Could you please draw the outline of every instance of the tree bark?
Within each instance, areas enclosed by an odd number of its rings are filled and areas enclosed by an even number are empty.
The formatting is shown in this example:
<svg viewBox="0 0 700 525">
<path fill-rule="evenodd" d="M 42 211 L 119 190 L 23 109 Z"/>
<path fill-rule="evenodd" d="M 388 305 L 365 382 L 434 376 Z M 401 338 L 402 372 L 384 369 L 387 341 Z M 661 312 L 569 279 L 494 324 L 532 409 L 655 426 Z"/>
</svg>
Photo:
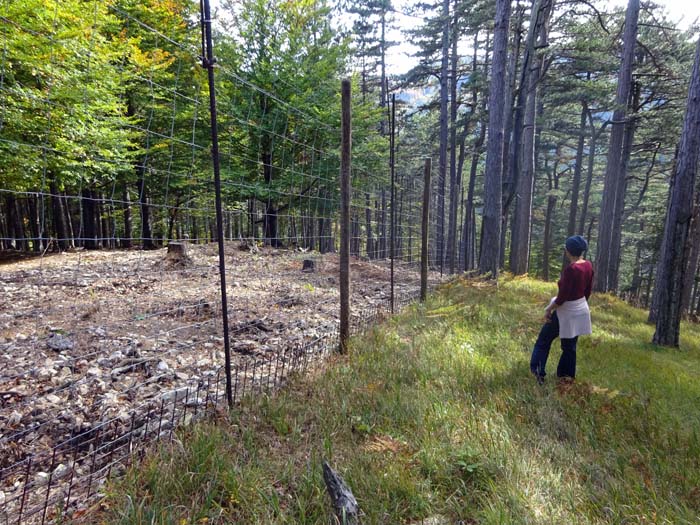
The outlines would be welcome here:
<svg viewBox="0 0 700 525">
<path fill-rule="evenodd" d="M 374 248 L 374 243 L 372 233 L 371 208 L 371 202 L 369 193 L 365 193 L 365 211 L 366 233 L 366 253 L 368 258 L 373 260 Z"/>
<path fill-rule="evenodd" d="M 123 202 L 124 237 L 121 244 L 123 248 L 131 248 L 132 244 L 132 220 L 130 198 L 128 185 L 125 183 L 123 190 L 122 198 Z"/>
<path fill-rule="evenodd" d="M 63 200 L 54 175 L 49 175 L 49 190 L 51 193 L 51 216 L 53 220 L 53 230 L 56 237 L 56 242 L 59 250 L 63 251 L 68 249 L 68 230 L 66 227 L 66 221 L 65 212 L 63 209 Z"/>
<path fill-rule="evenodd" d="M 473 270 L 476 265 L 476 235 L 474 204 L 475 185 L 478 165 L 486 135 L 486 97 L 482 97 L 480 105 L 480 111 L 479 134 L 473 146 L 465 210 L 464 225 L 464 270 Z M 486 76 L 488 71 L 489 57 L 489 35 L 487 34 L 485 46 L 485 50 L 484 71 Z M 472 104 L 476 111 L 478 96 L 478 89 L 476 85 L 472 86 Z M 478 34 L 476 34 L 474 44 L 473 72 L 476 72 L 476 50 L 478 46 Z"/>
<path fill-rule="evenodd" d="M 571 193 L 571 198 L 567 228 L 567 237 L 571 236 L 576 234 L 576 224 L 577 212 L 579 204 L 579 198 L 581 177 L 583 166 L 583 159 L 585 142 L 587 117 L 588 115 L 588 107 L 585 100 L 581 102 L 582 108 L 580 121 L 579 134 L 576 152 L 575 168 L 573 175 Z"/>
<path fill-rule="evenodd" d="M 591 125 L 591 137 L 589 143 L 589 150 L 586 182 L 583 197 L 583 201 L 577 233 L 583 235 L 587 218 L 588 212 L 589 201 L 594 169 L 598 135 L 602 132 L 603 128 L 596 133 L 593 123 L 591 111 L 588 115 Z"/>
<path fill-rule="evenodd" d="M 492 278 L 497 279 L 499 270 L 500 252 L 500 234 L 502 203 L 502 187 L 504 112 L 504 95 L 510 8 L 510 0 L 497 0 L 494 36 L 493 64 L 489 96 L 489 122 L 485 180 L 483 228 L 479 269 L 482 274 L 490 274 Z"/>
<path fill-rule="evenodd" d="M 455 13 L 452 28 L 452 50 L 450 60 L 451 79 L 450 92 L 450 199 L 449 220 L 448 241 L 447 248 L 448 270 L 450 274 L 455 274 L 455 269 L 458 213 L 458 209 L 461 181 L 461 173 L 457 169 L 457 118 L 458 106 L 457 93 L 458 73 L 457 69 L 458 63 L 458 51 L 457 47 L 458 37 L 458 27 L 457 6 L 455 5 Z"/>
<path fill-rule="evenodd" d="M 545 218 L 544 235 L 543 250 L 542 255 L 543 279 L 548 282 L 549 279 L 549 274 L 551 243 L 551 226 L 553 213 L 557 202 L 557 197 L 553 195 L 549 195 L 547 201 L 547 206 Z"/>
<path fill-rule="evenodd" d="M 96 215 L 96 204 L 91 190 L 87 189 L 82 189 L 82 212 L 81 216 L 82 226 L 81 230 L 82 244 L 86 249 L 97 249 L 97 227 L 95 219 Z"/>
<path fill-rule="evenodd" d="M 618 177 L 615 211 L 613 218 L 610 247 L 609 264 L 609 276 L 608 281 L 612 290 L 618 290 L 619 282 L 619 269 L 621 254 L 621 237 L 625 198 L 628 182 L 628 167 L 631 154 L 636 126 L 636 120 L 635 116 L 629 116 L 626 123 Z M 629 107 L 632 115 L 635 113 L 639 103 L 640 91 L 641 87 L 639 83 L 635 83 L 632 90 L 631 99 Z"/>
<path fill-rule="evenodd" d="M 692 212 L 693 194 L 700 151 L 700 40 L 698 40 L 688 96 L 687 105 L 677 162 L 671 189 L 671 197 L 665 226 L 661 252 L 662 256 L 654 293 L 659 295 L 656 302 L 657 308 L 656 330 L 652 340 L 655 344 L 678 347 L 679 343 L 681 312 L 681 294 L 686 272 L 689 249 L 688 236 Z"/>
<path fill-rule="evenodd" d="M 613 231 L 616 208 L 624 204 L 619 201 L 620 193 L 618 186 L 624 183 L 622 171 L 622 153 L 626 123 L 626 116 L 632 82 L 632 72 L 636 42 L 637 28 L 640 5 L 639 0 L 629 0 L 626 14 L 623 46 L 623 56 L 617 84 L 616 105 L 614 113 L 606 167 L 604 188 L 601 205 L 596 258 L 596 289 L 601 292 L 615 291 L 611 274 L 613 247 Z"/>
<path fill-rule="evenodd" d="M 138 169 L 138 174 L 137 187 L 139 195 L 139 199 L 141 219 L 141 236 L 143 249 L 153 249 L 156 247 L 153 239 L 151 224 L 150 209 L 148 203 L 148 196 L 147 185 L 145 179 L 145 167 L 141 165 Z"/>
<path fill-rule="evenodd" d="M 696 277 L 700 255 L 700 192 L 696 192 L 696 197 L 691 221 L 689 237 L 690 241 L 689 245 L 690 249 L 688 256 L 687 267 L 685 275 L 685 281 L 682 287 L 681 307 L 683 315 L 688 314 L 691 303 L 691 297 L 693 288 L 696 284 Z"/>
<path fill-rule="evenodd" d="M 448 79 L 450 22 L 449 13 L 450 0 L 442 0 L 442 19 L 443 23 L 441 64 L 440 73 L 440 109 L 439 132 L 440 141 L 439 148 L 439 165 L 438 179 L 439 183 L 438 196 L 438 221 L 437 242 L 438 262 L 442 274 L 445 257 L 445 200 L 447 169 L 448 125 Z"/>
<path fill-rule="evenodd" d="M 529 268 L 529 253 L 535 173 L 535 145 L 538 85 L 541 79 L 543 63 L 541 54 L 536 53 L 536 48 L 545 47 L 548 36 L 548 23 L 551 6 L 551 0 L 536 0 L 533 4 L 533 28 L 536 38 L 528 42 L 530 58 L 527 74 L 527 96 L 523 124 L 522 155 L 522 173 L 517 180 L 517 193 L 515 211 L 512 229 L 512 236 L 510 258 L 510 267 L 512 272 L 517 275 L 527 273 Z"/>
</svg>

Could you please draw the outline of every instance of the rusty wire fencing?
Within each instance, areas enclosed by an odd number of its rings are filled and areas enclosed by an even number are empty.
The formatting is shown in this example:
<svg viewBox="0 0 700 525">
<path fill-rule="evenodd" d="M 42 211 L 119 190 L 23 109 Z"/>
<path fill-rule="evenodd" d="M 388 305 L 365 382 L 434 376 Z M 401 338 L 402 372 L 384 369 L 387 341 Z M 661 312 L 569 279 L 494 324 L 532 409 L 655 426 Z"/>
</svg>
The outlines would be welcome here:
<svg viewBox="0 0 700 525">
<path fill-rule="evenodd" d="M 37 523 L 52 523 L 79 518 L 87 513 L 92 505 L 101 498 L 104 485 L 113 477 L 122 474 L 127 466 L 141 457 L 154 442 L 171 440 L 177 428 L 189 425 L 201 418 L 210 416 L 217 411 L 227 409 L 223 368 L 219 368 L 216 373 L 205 380 L 192 381 L 184 386 L 165 392 L 156 399 L 147 402 L 121 417 L 108 419 L 45 450 L 4 467 L 0 471 L 4 494 L 0 512 L 0 522 L 10 524 Z M 271 392 L 284 386 L 290 377 L 321 365 L 328 356 L 337 351 L 339 334 L 332 331 L 303 346 L 287 347 L 276 353 L 234 367 L 232 373 L 234 398 L 237 403 L 245 396 Z M 352 326 L 352 333 L 357 334 L 390 314 L 390 303 L 386 303 L 360 312 Z M 402 292 L 395 297 L 395 311 L 400 310 L 418 298 L 415 292 Z"/>
</svg>

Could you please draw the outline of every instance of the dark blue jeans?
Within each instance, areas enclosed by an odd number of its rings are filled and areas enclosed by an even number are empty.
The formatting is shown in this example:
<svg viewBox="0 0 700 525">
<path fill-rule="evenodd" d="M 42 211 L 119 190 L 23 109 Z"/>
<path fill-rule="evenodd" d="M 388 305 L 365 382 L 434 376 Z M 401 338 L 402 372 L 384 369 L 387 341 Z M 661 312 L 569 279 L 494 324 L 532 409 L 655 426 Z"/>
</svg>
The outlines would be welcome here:
<svg viewBox="0 0 700 525">
<path fill-rule="evenodd" d="M 545 369 L 552 342 L 559 336 L 559 323 L 556 311 L 552 315 L 550 322 L 543 325 L 533 349 L 530 364 L 531 372 L 537 376 L 542 378 L 546 375 Z M 557 377 L 575 377 L 576 361 L 576 346 L 578 337 L 572 338 L 560 338 L 562 352 L 557 369 Z"/>
</svg>

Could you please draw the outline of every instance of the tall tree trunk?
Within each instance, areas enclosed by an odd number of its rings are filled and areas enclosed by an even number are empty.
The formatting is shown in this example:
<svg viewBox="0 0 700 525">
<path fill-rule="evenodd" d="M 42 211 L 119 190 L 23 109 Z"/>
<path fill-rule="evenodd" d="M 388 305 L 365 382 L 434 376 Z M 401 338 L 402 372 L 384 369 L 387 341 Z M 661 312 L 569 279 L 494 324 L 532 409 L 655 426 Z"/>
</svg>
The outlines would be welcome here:
<svg viewBox="0 0 700 525">
<path fill-rule="evenodd" d="M 30 234 L 32 238 L 31 244 L 33 252 L 41 252 L 43 249 L 43 231 L 41 217 L 40 218 L 41 210 L 40 212 L 41 205 L 37 194 L 31 194 L 25 199 L 26 211 L 26 215 L 29 220 L 29 224 Z"/>
<path fill-rule="evenodd" d="M 616 101 L 606 167 L 604 188 L 601 205 L 596 259 L 596 290 L 603 292 L 614 291 L 616 287 L 613 272 L 614 263 L 611 259 L 616 251 L 613 246 L 614 238 L 614 227 L 617 207 L 623 206 L 624 196 L 620 189 L 620 185 L 624 185 L 623 158 L 624 137 L 626 125 L 626 118 L 632 84 L 632 70 L 634 61 L 638 20 L 640 5 L 639 0 L 629 0 L 625 21 L 622 61 L 618 79 Z"/>
<path fill-rule="evenodd" d="M 522 63 L 519 78 L 517 93 L 512 103 L 512 121 L 510 122 L 511 136 L 506 136 L 504 144 L 508 147 L 507 152 L 504 148 L 504 197 L 504 209 L 506 201 L 509 207 L 512 200 L 517 196 L 519 179 L 521 172 L 521 151 L 523 131 L 523 122 L 526 106 L 526 101 L 529 90 L 528 76 L 531 69 L 531 64 L 535 51 L 535 44 L 538 32 L 538 22 L 540 18 L 542 0 L 532 0 L 528 32 L 526 37 Z M 520 41 L 518 38 L 516 50 L 519 54 Z M 522 12 L 518 23 L 522 24 Z M 517 60 L 512 62 L 517 66 Z M 506 155 L 509 161 L 505 163 Z"/>
<path fill-rule="evenodd" d="M 619 285 L 619 268 L 621 256 L 621 246 L 622 228 L 626 190 L 627 190 L 628 181 L 627 172 L 633 144 L 636 125 L 636 119 L 634 116 L 629 116 L 626 123 L 620 165 L 619 181 L 616 188 L 617 192 L 615 211 L 613 219 L 610 249 L 609 276 L 608 280 L 612 290 L 617 290 Z M 640 91 L 641 87 L 639 83 L 635 83 L 632 92 L 630 104 L 630 113 L 634 115 L 639 103 Z"/>
<path fill-rule="evenodd" d="M 567 228 L 567 237 L 574 235 L 576 232 L 576 218 L 579 205 L 579 196 L 581 179 L 586 131 L 586 127 L 588 111 L 587 101 L 583 100 L 582 107 L 578 140 L 576 152 L 576 162 L 573 176 L 571 192 L 571 198 Z"/>
<path fill-rule="evenodd" d="M 445 258 L 445 207 L 447 168 L 448 126 L 448 93 L 450 21 L 449 14 L 449 8 L 450 0 L 443 0 L 442 11 L 443 30 L 442 37 L 442 56 L 440 72 L 440 109 L 439 132 L 440 141 L 439 148 L 439 169 L 438 178 L 439 182 L 438 199 L 438 217 L 437 248 L 441 273 L 443 269 Z"/>
<path fill-rule="evenodd" d="M 95 249 L 98 247 L 97 242 L 97 225 L 95 219 L 97 214 L 96 209 L 96 203 L 92 191 L 88 189 L 82 189 L 82 230 L 83 246 L 87 249 Z"/>
<path fill-rule="evenodd" d="M 53 225 L 53 231 L 58 245 L 58 249 L 63 251 L 68 249 L 68 232 L 66 226 L 66 222 L 65 213 L 63 209 L 63 200 L 54 175 L 50 173 L 49 178 L 49 190 L 51 193 L 51 214 Z"/>
<path fill-rule="evenodd" d="M 655 344 L 678 347 L 679 343 L 680 322 L 682 314 L 681 305 L 681 294 L 686 272 L 689 249 L 688 236 L 692 214 L 693 195 L 700 151 L 700 40 L 698 40 L 687 102 L 687 107 L 676 166 L 672 183 L 670 203 L 666 220 L 661 252 L 661 258 L 655 289 L 657 311 L 656 330 L 652 340 Z"/>
<path fill-rule="evenodd" d="M 502 190 L 504 103 L 504 94 L 510 9 L 510 0 L 497 0 L 494 36 L 493 64 L 489 96 L 489 122 L 485 180 L 483 228 L 479 269 L 482 274 L 489 274 L 494 278 L 498 278 L 500 256 L 499 252 L 502 199 Z"/>
<path fill-rule="evenodd" d="M 577 233 L 583 235 L 587 218 L 588 212 L 589 201 L 594 169 L 597 144 L 597 140 L 600 133 L 602 133 L 603 128 L 598 132 L 594 129 L 591 111 L 588 115 L 591 125 L 591 137 L 589 143 L 587 174 L 586 182 L 583 196 L 583 200 Z"/>
<path fill-rule="evenodd" d="M 97 236 L 97 244 L 98 248 L 104 248 L 108 230 L 106 230 L 103 218 L 104 214 L 104 199 L 101 192 L 94 192 L 93 194 L 96 199 L 95 212 L 95 220 Z"/>
<path fill-rule="evenodd" d="M 452 25 L 452 48 L 450 60 L 451 79 L 450 88 L 450 198 L 449 221 L 447 252 L 448 270 L 451 275 L 455 273 L 458 213 L 459 198 L 461 191 L 461 171 L 457 171 L 457 123 L 458 103 L 457 96 L 458 72 L 457 68 L 458 64 L 458 28 L 457 5 L 455 3 L 455 13 Z"/>
<path fill-rule="evenodd" d="M 372 232 L 371 209 L 371 202 L 369 193 L 365 193 L 365 211 L 366 233 L 366 253 L 368 258 L 373 260 L 374 256 L 374 244 Z"/>
<path fill-rule="evenodd" d="M 642 269 L 641 267 L 644 231 L 644 222 L 642 219 L 639 230 L 640 239 L 637 243 L 636 248 L 635 260 L 632 280 L 629 292 L 630 292 L 630 298 L 634 298 L 634 304 L 638 306 L 641 292 L 642 278 Z"/>
<path fill-rule="evenodd" d="M 388 257 L 388 247 L 387 224 L 387 207 L 386 190 L 383 188 L 381 192 L 381 218 L 380 222 L 381 228 L 381 253 L 380 258 L 384 259 Z"/>
<path fill-rule="evenodd" d="M 121 244 L 122 248 L 131 248 L 132 244 L 132 239 L 133 233 L 131 205 L 129 188 L 127 184 L 124 184 L 122 196 L 123 204 L 124 235 Z"/>
<path fill-rule="evenodd" d="M 517 275 L 527 273 L 529 268 L 529 253 L 532 216 L 532 204 L 534 191 L 536 150 L 535 146 L 538 85 L 542 77 L 543 62 L 541 54 L 536 53 L 536 48 L 541 48 L 546 46 L 548 35 L 548 23 L 551 6 L 551 0 L 534 0 L 533 5 L 533 14 L 534 24 L 533 31 L 536 37 L 528 42 L 531 57 L 528 62 L 527 81 L 527 95 L 523 122 L 521 163 L 522 167 L 522 173 L 517 179 L 517 195 L 512 230 L 512 236 L 510 258 L 510 267 L 512 272 Z"/>
<path fill-rule="evenodd" d="M 71 201 L 63 194 L 63 207 L 65 211 L 65 224 L 67 225 L 68 233 L 68 249 L 72 249 L 75 248 L 75 237 L 73 223 L 73 215 L 71 211 Z"/>
<path fill-rule="evenodd" d="M 550 254 L 551 248 L 551 226 L 553 213 L 556 205 L 557 199 L 556 195 L 549 195 L 547 199 L 547 206 L 545 218 L 543 248 L 542 257 L 543 279 L 547 282 L 549 279 Z"/>
<path fill-rule="evenodd" d="M 267 185 L 269 193 L 268 201 L 264 203 L 263 229 L 264 231 L 264 243 L 276 248 L 280 246 L 278 227 L 278 214 L 277 205 L 272 199 L 272 190 L 271 186 L 274 177 L 273 168 L 272 144 L 269 136 L 266 134 L 262 141 L 262 152 L 261 156 L 263 173 L 263 179 Z"/>
<path fill-rule="evenodd" d="M 475 227 L 473 223 L 475 216 L 473 208 L 477 168 L 486 135 L 486 124 L 485 120 L 486 110 L 486 98 L 482 97 L 479 110 L 481 117 L 479 124 L 479 134 L 473 146 L 466 202 L 465 207 L 463 232 L 464 242 L 464 264 L 463 268 L 465 271 L 474 269 L 475 249 Z M 469 132 L 467 128 L 469 120 L 465 123 L 464 138 L 461 145 L 459 171 L 462 172 L 465 155 L 465 142 Z M 478 31 L 474 38 L 474 50 L 472 66 L 472 73 L 476 75 L 477 65 Z M 476 112 L 477 108 L 479 95 L 477 86 L 473 83 L 472 90 L 472 113 Z M 488 73 L 489 53 L 489 35 L 487 34 L 485 46 L 484 73 Z"/>
<path fill-rule="evenodd" d="M 21 210 L 21 204 L 20 200 L 15 198 L 13 194 L 9 194 L 8 199 L 8 207 L 12 229 L 14 230 L 15 248 L 19 251 L 28 251 L 29 247 L 24 227 L 24 222 L 23 220 L 24 216 Z"/>
<path fill-rule="evenodd" d="M 700 192 L 696 192 L 696 196 L 690 228 L 689 239 L 689 250 L 685 280 L 682 287 L 681 307 L 683 315 L 688 314 L 691 303 L 691 296 L 693 288 L 696 283 L 696 277 L 700 255 Z"/>
<path fill-rule="evenodd" d="M 151 223 L 150 208 L 148 204 L 148 194 L 147 185 L 145 179 L 145 166 L 140 166 L 138 169 L 137 187 L 139 196 L 140 211 L 141 219 L 141 236 L 143 249 L 152 249 L 156 248 L 153 238 Z"/>
<path fill-rule="evenodd" d="M 511 29 L 513 44 L 513 49 L 510 55 L 507 75 L 508 79 L 504 97 L 506 105 L 505 112 L 503 158 L 502 222 L 501 227 L 501 239 L 499 267 L 504 268 L 505 264 L 508 218 L 511 203 L 515 195 L 515 186 L 518 175 L 510 165 L 512 139 L 516 101 L 516 78 L 518 74 L 518 63 L 520 55 L 522 26 L 525 11 L 517 0 L 516 5 L 517 18 Z M 521 84 L 519 92 L 524 88 Z"/>
</svg>

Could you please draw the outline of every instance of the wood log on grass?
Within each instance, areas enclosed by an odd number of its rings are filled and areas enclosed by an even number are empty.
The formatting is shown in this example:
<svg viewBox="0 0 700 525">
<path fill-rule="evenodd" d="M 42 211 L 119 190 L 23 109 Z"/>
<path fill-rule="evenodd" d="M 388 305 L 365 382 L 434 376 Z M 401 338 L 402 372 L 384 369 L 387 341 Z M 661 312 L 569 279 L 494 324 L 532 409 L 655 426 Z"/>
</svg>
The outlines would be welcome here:
<svg viewBox="0 0 700 525">
<path fill-rule="evenodd" d="M 327 490 L 331 500 L 334 510 L 336 516 L 340 525 L 359 525 L 360 521 L 359 517 L 360 511 L 358 504 L 353 494 L 340 475 L 336 472 L 324 460 L 323 465 L 323 475 Z"/>
</svg>

